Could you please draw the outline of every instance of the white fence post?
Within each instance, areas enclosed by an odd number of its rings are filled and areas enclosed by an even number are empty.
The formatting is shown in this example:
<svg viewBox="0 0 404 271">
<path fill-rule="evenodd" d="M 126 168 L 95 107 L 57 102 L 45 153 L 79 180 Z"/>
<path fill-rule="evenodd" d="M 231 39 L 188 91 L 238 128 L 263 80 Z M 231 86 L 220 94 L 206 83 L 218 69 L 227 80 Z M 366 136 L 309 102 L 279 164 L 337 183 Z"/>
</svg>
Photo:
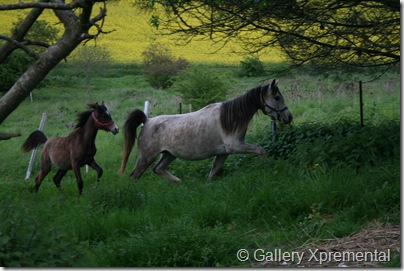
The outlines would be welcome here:
<svg viewBox="0 0 404 271">
<path fill-rule="evenodd" d="M 26 174 L 25 180 L 27 180 L 30 176 L 35 159 L 38 148 L 38 146 L 35 148 L 34 148 L 31 154 L 31 156 L 28 167 Z M 42 131 L 43 131 L 45 123 L 47 119 L 47 114 L 43 112 L 42 117 L 39 127 L 39 130 Z"/>
<path fill-rule="evenodd" d="M 144 104 L 144 112 L 147 117 L 149 114 L 150 105 L 150 101 L 146 100 Z"/>
</svg>

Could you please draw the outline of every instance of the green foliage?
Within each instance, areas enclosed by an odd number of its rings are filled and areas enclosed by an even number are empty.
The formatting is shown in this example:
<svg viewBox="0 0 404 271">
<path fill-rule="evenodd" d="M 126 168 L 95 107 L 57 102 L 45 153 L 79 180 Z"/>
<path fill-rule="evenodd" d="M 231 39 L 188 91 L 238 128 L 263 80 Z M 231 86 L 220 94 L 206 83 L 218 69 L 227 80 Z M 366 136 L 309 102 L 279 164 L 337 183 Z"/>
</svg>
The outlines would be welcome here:
<svg viewBox="0 0 404 271">
<path fill-rule="evenodd" d="M 237 263 L 234 254 L 242 244 L 243 239 L 231 230 L 222 227 L 212 228 L 202 228 L 193 224 L 185 220 L 174 220 L 154 231 L 133 232 L 127 238 L 116 240 L 111 240 L 111 250 L 104 252 L 100 255 L 107 265 L 125 267 L 200 267 L 219 267 L 230 266 Z"/>
<path fill-rule="evenodd" d="M 342 163 L 350 166 L 359 167 L 366 165 L 377 165 L 381 159 L 385 159 L 398 158 L 400 153 L 400 124 L 397 120 L 385 121 L 377 125 L 371 125 L 360 128 L 358 124 L 354 124 L 349 120 L 339 120 L 339 121 L 327 124 L 321 123 L 305 123 L 297 126 L 289 127 L 276 134 L 276 142 L 273 144 L 268 144 L 272 139 L 264 139 L 267 150 L 274 158 L 287 159 L 299 164 L 304 163 L 308 166 L 319 164 L 337 165 Z"/>
<path fill-rule="evenodd" d="M 19 78 L 28 68 L 31 64 L 33 60 L 32 57 L 28 56 L 24 51 L 20 50 L 14 50 L 0 66 L 0 93 L 8 91 Z M 51 44 L 57 39 L 59 30 L 51 25 L 45 20 L 37 20 L 33 25 L 30 30 L 27 34 L 25 39 L 33 41 Z M 34 46 L 34 50 L 38 52 L 42 51 L 46 47 L 38 46 Z M 13 28 L 18 28 L 18 26 L 21 22 L 21 17 L 20 20 L 13 24 Z"/>
<path fill-rule="evenodd" d="M 19 78 L 27 69 L 32 62 L 32 58 L 30 57 L 24 52 L 20 50 L 16 50 L 9 56 L 7 58 L 0 66 L 0 92 L 4 92 L 8 91 Z"/>
<path fill-rule="evenodd" d="M 36 20 L 35 22 L 30 29 L 25 37 L 26 40 L 29 40 L 43 43 L 44 44 L 51 44 L 57 41 L 58 37 L 59 29 L 51 25 L 50 24 L 50 23 L 45 20 Z M 19 24 L 21 23 L 23 19 L 19 17 L 19 21 L 13 24 L 13 29 L 18 29 Z M 45 47 L 41 46 L 36 46 L 35 50 L 39 52 L 44 50 Z"/>
<path fill-rule="evenodd" d="M 256 57 L 245 57 L 244 60 L 240 62 L 240 76 L 254 77 L 261 76 L 265 74 L 265 71 L 263 63 Z"/>
<path fill-rule="evenodd" d="M 209 69 L 202 65 L 194 65 L 178 74 L 173 81 L 174 83 L 172 89 L 180 94 L 185 103 L 192 104 L 193 110 L 197 110 L 211 103 L 225 100 L 228 87 L 225 81 L 218 73 L 213 70 Z"/>
<path fill-rule="evenodd" d="M 0 221 L 0 265 L 6 267 L 59 267 L 80 266 L 85 258 L 86 253 L 83 245 L 76 242 L 70 237 L 63 233 L 63 229 L 58 229 L 52 226 L 41 226 L 42 221 L 37 221 L 38 218 L 23 209 L 30 209 L 15 203 L 10 203 L 11 197 L 1 198 Z"/>
<path fill-rule="evenodd" d="M 184 69 L 188 66 L 188 62 L 183 58 L 175 59 L 172 55 L 170 50 L 159 43 L 153 43 L 155 44 L 150 44 L 142 54 L 143 60 L 142 64 L 146 72 L 147 79 L 152 87 L 157 88 L 167 88 L 171 86 L 171 80 L 179 72 Z"/>
</svg>

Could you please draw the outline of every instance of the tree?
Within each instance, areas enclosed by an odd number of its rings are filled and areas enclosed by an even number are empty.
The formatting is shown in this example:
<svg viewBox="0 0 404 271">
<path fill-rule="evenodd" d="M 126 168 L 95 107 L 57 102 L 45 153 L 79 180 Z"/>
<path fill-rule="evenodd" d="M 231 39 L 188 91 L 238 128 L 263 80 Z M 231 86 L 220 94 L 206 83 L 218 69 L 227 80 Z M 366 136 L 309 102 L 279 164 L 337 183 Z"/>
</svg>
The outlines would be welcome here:
<svg viewBox="0 0 404 271">
<path fill-rule="evenodd" d="M 0 68 L 0 93 L 3 93 L 9 90 L 22 74 L 25 72 L 35 59 L 20 49 L 18 49 L 13 52 L 1 63 Z M 30 29 L 26 36 L 26 40 L 32 40 L 41 41 L 40 45 L 54 43 L 57 39 L 59 30 L 55 27 L 50 25 L 47 21 L 43 20 L 36 20 Z M 37 46 L 33 45 L 31 50 L 35 51 L 37 53 L 42 52 L 45 48 L 41 46 Z M 13 24 L 13 29 L 18 29 L 18 28 L 22 21 L 22 17 L 18 22 Z M 1 41 L 0 44 L 4 44 Z"/>
<path fill-rule="evenodd" d="M 100 34 L 105 33 L 102 28 L 103 22 L 106 15 L 106 11 L 105 0 L 71 0 L 68 4 L 63 0 L 40 0 L 37 2 L 32 2 L 26 3 L 19 1 L 14 4 L 10 4 L 0 5 L 0 12 L 3 10 L 32 9 L 13 32 L 11 36 L 0 35 L 0 39 L 7 41 L 0 49 L 0 64 L 2 64 L 13 51 L 17 49 L 21 49 L 29 55 L 35 58 L 32 65 L 28 69 L 0 99 L 0 124 L 8 117 L 29 94 L 61 60 L 65 59 L 80 43 L 97 38 Z M 64 32 L 54 45 L 52 45 L 40 40 L 28 40 L 27 34 L 44 9 L 52 9 L 64 28 Z M 100 8 L 98 14 L 93 15 L 93 9 L 97 2 L 105 3 Z M 31 50 L 31 46 L 41 46 L 46 49 L 42 51 Z"/>
<path fill-rule="evenodd" d="M 371 1 L 359 0 L 244 0 L 240 1 L 228 0 L 138 0 L 137 4 L 141 7 L 152 11 L 150 22 L 165 34 L 179 34 L 186 44 L 196 37 L 208 39 L 225 44 L 231 40 L 239 42 L 248 53 L 263 52 L 267 49 L 275 46 L 281 49 L 286 58 L 298 65 L 307 63 L 352 65 L 362 67 L 390 66 L 400 62 L 400 3 L 396 0 L 375 0 Z M 162 13 L 161 8 L 167 12 Z"/>
<path fill-rule="evenodd" d="M 83 46 L 77 50 L 71 59 L 74 64 L 75 70 L 79 73 L 85 77 L 85 86 L 88 98 L 92 97 L 91 96 L 91 78 L 98 74 L 103 74 L 106 70 L 108 65 L 111 61 L 111 57 L 107 49 L 103 47 L 97 46 Z"/>
</svg>

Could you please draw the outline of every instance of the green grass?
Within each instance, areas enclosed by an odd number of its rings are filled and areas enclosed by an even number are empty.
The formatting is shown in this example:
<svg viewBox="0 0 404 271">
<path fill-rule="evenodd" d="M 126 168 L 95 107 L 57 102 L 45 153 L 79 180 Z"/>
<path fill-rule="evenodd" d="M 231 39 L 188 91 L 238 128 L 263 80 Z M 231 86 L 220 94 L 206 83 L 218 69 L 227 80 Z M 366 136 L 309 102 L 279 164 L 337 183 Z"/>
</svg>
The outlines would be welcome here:
<svg viewBox="0 0 404 271">
<path fill-rule="evenodd" d="M 234 155 L 229 157 L 220 176 L 212 181 L 206 180 L 213 159 L 195 162 L 175 160 L 169 170 L 184 181 L 176 186 L 149 170 L 136 182 L 126 176 L 135 163 L 135 153 L 131 156 L 125 176 L 118 175 L 122 149 L 122 132 L 115 136 L 101 131 L 97 137 L 97 161 L 105 169 L 100 183 L 95 184 L 96 174 L 90 169 L 88 174 L 82 169 L 84 184 L 83 196 L 78 197 L 74 174 L 70 171 L 62 181 L 63 192 L 58 191 L 52 181 L 55 169 L 47 176 L 37 194 L 32 194 L 33 180 L 39 169 L 38 156 L 31 179 L 24 181 L 29 155 L 20 151 L 21 144 L 31 131 L 37 129 L 43 111 L 49 115 L 44 131 L 49 137 L 66 135 L 73 130 L 76 113 L 86 110 L 86 103 L 105 100 L 116 123 L 121 129 L 129 111 L 135 108 L 142 109 L 145 98 L 152 101 L 151 115 L 178 113 L 179 98 L 169 90 L 156 90 L 148 86 L 138 67 L 113 67 L 102 77 L 92 78 L 90 97 L 86 91 L 83 77 L 76 76 L 68 66 L 61 66 L 50 74 L 45 86 L 34 91 L 34 103 L 27 99 L 1 126 L 2 132 L 20 132 L 22 137 L 1 142 L 0 178 L 0 266 L 126 267 L 167 266 L 207 267 L 250 266 L 252 262 L 239 262 L 235 255 L 240 248 L 275 248 L 294 249 L 307 241 L 347 236 L 374 221 L 400 223 L 400 141 L 399 74 L 390 74 L 367 85 L 365 128 L 359 128 L 355 82 L 341 86 L 341 82 L 335 79 L 310 76 L 302 72 L 284 77 L 278 84 L 288 106 L 295 117 L 293 126 L 279 128 L 273 144 L 269 120 L 263 113 L 254 118 L 247 135 L 247 141 L 264 147 L 269 155 L 263 158 L 252 155 Z M 266 78 L 238 78 L 235 67 L 216 67 L 228 76 L 230 91 L 229 98 L 241 94 Z M 389 266 L 397 266 L 400 262 L 396 256 Z"/>
</svg>

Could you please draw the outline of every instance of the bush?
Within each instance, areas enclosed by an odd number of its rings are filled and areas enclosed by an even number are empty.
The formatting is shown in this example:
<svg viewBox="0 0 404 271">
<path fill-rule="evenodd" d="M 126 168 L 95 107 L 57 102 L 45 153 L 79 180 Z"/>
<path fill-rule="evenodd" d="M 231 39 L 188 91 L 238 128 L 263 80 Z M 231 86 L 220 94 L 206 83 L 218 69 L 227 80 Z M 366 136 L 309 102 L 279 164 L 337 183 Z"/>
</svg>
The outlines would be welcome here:
<svg viewBox="0 0 404 271">
<path fill-rule="evenodd" d="M 254 57 L 247 57 L 243 59 L 245 60 L 240 62 L 241 69 L 240 74 L 240 76 L 254 77 L 264 75 L 265 73 L 264 65 L 263 64 L 258 58 Z"/>
<path fill-rule="evenodd" d="M 76 241 L 61 230 L 55 228 L 42 225 L 38 221 L 38 217 L 24 210 L 28 207 L 8 203 L 12 197 L 7 197 L 0 200 L 2 208 L 0 212 L 0 266 L 9 267 L 60 267 L 83 266 L 89 259 L 86 253 L 86 246 Z"/>
<path fill-rule="evenodd" d="M 224 80 L 214 71 L 200 65 L 196 65 L 181 72 L 174 78 L 173 90 L 179 92 L 184 102 L 191 104 L 194 110 L 197 110 L 211 103 L 225 100 L 227 92 L 227 86 Z"/>
<path fill-rule="evenodd" d="M 171 86 L 171 80 L 178 72 L 186 68 L 189 64 L 184 58 L 180 58 L 176 59 L 172 56 L 170 50 L 159 43 L 155 43 L 148 46 L 148 48 L 142 53 L 143 59 L 142 63 L 145 70 L 147 79 L 151 86 L 155 88 L 167 88 Z"/>
<path fill-rule="evenodd" d="M 288 127 L 281 132 L 277 132 L 275 144 L 267 143 L 272 141 L 268 138 L 262 140 L 267 152 L 275 158 L 286 159 L 293 163 L 298 164 L 304 163 L 307 166 L 312 166 L 318 164 L 326 164 L 333 166 L 342 164 L 360 168 L 365 165 L 376 166 L 381 160 L 394 159 L 399 159 L 400 153 L 400 124 L 397 120 L 386 121 L 378 125 L 372 126 L 366 126 L 362 128 L 348 120 L 342 120 L 338 122 L 329 124 L 318 123 L 314 123 Z"/>
<path fill-rule="evenodd" d="M 7 58 L 4 63 L 0 64 L 0 92 L 7 92 L 19 78 L 28 68 L 32 61 L 32 58 L 30 57 L 24 52 L 20 50 L 16 50 L 9 56 Z"/>
</svg>

